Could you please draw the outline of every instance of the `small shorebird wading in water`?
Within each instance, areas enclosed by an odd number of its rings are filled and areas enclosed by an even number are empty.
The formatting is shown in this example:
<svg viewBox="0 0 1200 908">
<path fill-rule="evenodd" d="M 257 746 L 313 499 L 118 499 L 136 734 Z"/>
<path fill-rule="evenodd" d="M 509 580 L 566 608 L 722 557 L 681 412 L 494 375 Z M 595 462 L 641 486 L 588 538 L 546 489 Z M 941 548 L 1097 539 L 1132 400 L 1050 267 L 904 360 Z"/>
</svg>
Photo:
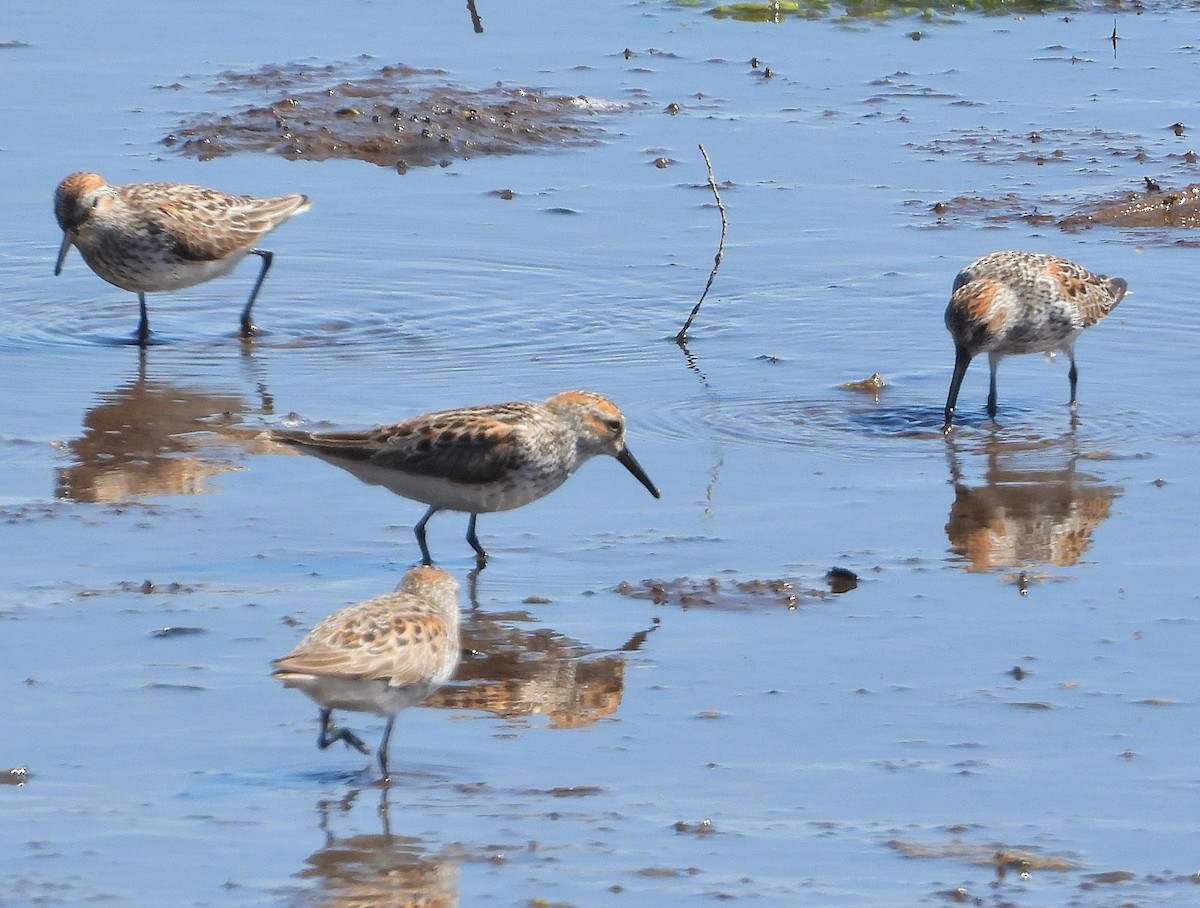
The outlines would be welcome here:
<svg viewBox="0 0 1200 908">
<path fill-rule="evenodd" d="M 987 352 L 991 379 L 986 413 L 994 420 L 997 412 L 996 371 L 1003 355 L 1063 351 L 1069 358 L 1070 406 L 1076 406 L 1077 372 L 1073 345 L 1080 332 L 1105 318 L 1126 294 L 1128 284 L 1123 279 L 1093 274 L 1065 259 L 1043 254 L 1010 251 L 989 254 L 964 268 L 955 278 L 951 299 L 945 313 L 945 324 L 954 339 L 956 358 L 945 409 L 944 435 L 950 431 L 960 387 L 972 357 Z"/>
<path fill-rule="evenodd" d="M 319 705 L 321 726 L 317 744 L 322 750 L 339 740 L 367 755 L 371 750 L 353 731 L 335 726 L 330 719 L 333 709 L 372 713 L 387 719 L 377 756 L 385 784 L 388 780 L 388 745 L 395 717 L 401 710 L 419 703 L 452 676 L 460 658 L 458 584 L 450 574 L 436 567 L 421 566 L 408 571 L 396 592 L 342 609 L 318 624 L 290 655 L 273 661 L 274 675 L 287 687 L 301 690 Z"/>
<path fill-rule="evenodd" d="M 475 533 L 478 514 L 515 509 L 557 490 L 585 461 L 600 454 L 615 457 L 657 499 L 661 494 L 625 444 L 625 419 L 615 404 L 595 392 L 567 390 L 541 403 L 516 402 L 448 410 L 365 431 L 338 433 L 315 433 L 274 428 L 271 439 L 293 445 L 348 471 L 366 483 L 380 485 L 404 497 L 428 504 L 430 508 L 414 528 L 424 564 L 432 564 L 425 533 L 426 524 L 436 511 L 449 510 L 470 513 L 466 539 L 475 551 L 481 569 L 488 557 Z"/>
<path fill-rule="evenodd" d="M 141 314 L 136 338 L 143 347 L 150 337 L 145 293 L 183 289 L 230 273 L 248 253 L 261 257 L 263 264 L 241 316 L 241 334 L 248 338 L 256 332 L 250 313 L 274 256 L 270 251 L 254 248 L 263 237 L 295 215 L 308 210 L 312 201 L 300 194 L 264 199 L 230 195 L 198 186 L 167 183 L 147 183 L 112 186 L 96 173 L 78 172 L 66 177 L 57 188 L 53 207 L 63 238 L 53 273 L 59 275 L 71 246 L 78 248 L 88 266 L 103 280 L 137 295 Z"/>
</svg>

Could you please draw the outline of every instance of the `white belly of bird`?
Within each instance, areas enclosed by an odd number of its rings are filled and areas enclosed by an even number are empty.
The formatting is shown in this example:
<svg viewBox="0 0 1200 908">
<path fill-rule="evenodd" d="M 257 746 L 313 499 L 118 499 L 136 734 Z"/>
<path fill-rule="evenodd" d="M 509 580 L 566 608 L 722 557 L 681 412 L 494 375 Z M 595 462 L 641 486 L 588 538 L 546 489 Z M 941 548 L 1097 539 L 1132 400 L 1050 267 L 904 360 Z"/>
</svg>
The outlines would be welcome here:
<svg viewBox="0 0 1200 908">
<path fill-rule="evenodd" d="M 283 673 L 279 676 L 286 687 L 299 689 L 320 705 L 327 708 L 369 713 L 384 716 L 393 716 L 405 709 L 420 703 L 440 684 L 436 681 L 393 686 L 385 680 L 327 677 L 296 673 Z"/>
<path fill-rule="evenodd" d="M 189 262 L 159 274 L 154 274 L 153 280 L 156 285 L 152 290 L 161 291 L 171 291 L 193 286 L 232 273 L 247 253 L 237 253 L 215 261 L 197 262 Z"/>
<path fill-rule="evenodd" d="M 170 259 L 132 256 L 124 260 L 117 260 L 101 255 L 92 255 L 82 247 L 78 247 L 85 260 L 95 273 L 106 281 L 124 290 L 143 293 L 166 292 L 187 288 L 231 273 L 249 251 L 238 252 L 213 261 L 186 261 L 175 258 Z"/>
<path fill-rule="evenodd" d="M 363 462 L 355 462 L 329 457 L 324 459 L 348 471 L 364 482 L 382 486 L 401 496 L 442 509 L 470 513 L 488 513 L 518 508 L 538 499 L 562 485 L 570 474 L 565 472 L 535 475 L 517 473 L 497 481 L 486 483 L 459 482 L 439 477 L 408 473 Z"/>
</svg>

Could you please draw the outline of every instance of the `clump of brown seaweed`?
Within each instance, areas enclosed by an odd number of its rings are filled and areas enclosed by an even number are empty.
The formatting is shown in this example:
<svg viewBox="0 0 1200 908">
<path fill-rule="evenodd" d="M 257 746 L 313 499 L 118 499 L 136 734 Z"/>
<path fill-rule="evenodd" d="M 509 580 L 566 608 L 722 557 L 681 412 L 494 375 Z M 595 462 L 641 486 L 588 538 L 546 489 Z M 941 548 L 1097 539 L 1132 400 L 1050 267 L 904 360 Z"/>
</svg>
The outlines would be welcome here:
<svg viewBox="0 0 1200 908">
<path fill-rule="evenodd" d="M 658 605 L 676 605 L 683 608 L 705 607 L 738 611 L 764 607 L 782 607 L 790 610 L 807 603 L 827 599 L 830 594 L 823 590 L 801 587 L 797 581 L 787 578 L 739 581 L 724 581 L 716 577 L 698 578 L 681 577 L 670 581 L 647 579 L 638 583 L 623 581 L 614 589 L 618 594 L 629 598 L 648 600 Z"/>
<path fill-rule="evenodd" d="M 1200 228 L 1200 184 L 1191 184 L 1176 190 L 1162 190 L 1155 185 L 1145 191 L 1126 193 L 1114 200 L 1104 200 L 1061 219 L 1058 225 L 1065 230 L 1075 230 L 1102 225 L 1127 228 Z"/>
<path fill-rule="evenodd" d="M 265 152 L 303 160 L 354 159 L 404 171 L 411 166 L 432 166 L 481 155 L 504 155 L 595 143 L 599 130 L 596 115 L 621 111 L 620 105 L 577 97 L 551 95 L 532 88 L 496 86 L 478 91 L 449 84 L 443 72 L 392 65 L 356 77 L 335 66 L 268 66 L 250 73 L 223 73 L 214 93 L 264 92 L 273 100 L 230 113 L 205 113 L 185 122 L 162 142 L 203 160 L 243 152 Z"/>
</svg>

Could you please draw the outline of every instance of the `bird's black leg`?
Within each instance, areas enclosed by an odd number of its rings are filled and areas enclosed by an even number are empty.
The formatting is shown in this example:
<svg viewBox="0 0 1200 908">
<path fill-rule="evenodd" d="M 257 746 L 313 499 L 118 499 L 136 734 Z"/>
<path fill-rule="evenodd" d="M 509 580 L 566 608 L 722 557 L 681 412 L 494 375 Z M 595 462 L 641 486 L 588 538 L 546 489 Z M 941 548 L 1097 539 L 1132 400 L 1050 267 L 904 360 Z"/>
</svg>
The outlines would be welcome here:
<svg viewBox="0 0 1200 908">
<path fill-rule="evenodd" d="M 266 250 L 253 249 L 251 253 L 262 258 L 262 266 L 247 303 L 241 315 L 241 332 L 243 337 L 250 337 L 258 331 L 251 318 L 251 311 L 261 287 L 273 260 L 273 253 Z"/>
<path fill-rule="evenodd" d="M 945 420 L 942 429 L 943 434 L 947 434 L 951 429 L 954 411 L 960 388 L 972 356 L 964 347 L 956 347 L 955 363 L 945 409 Z"/>
<path fill-rule="evenodd" d="M 414 530 L 416 537 L 420 547 L 422 558 L 422 564 L 426 566 L 431 566 L 433 562 L 427 545 L 425 528 L 428 521 L 438 509 L 432 505 L 419 522 L 415 525 Z"/>
<path fill-rule="evenodd" d="M 1070 364 L 1068 375 L 1070 386 L 1070 397 L 1069 404 L 1073 410 L 1077 405 L 1076 395 L 1078 374 L 1072 348 L 1069 347 L 1064 349 L 1068 356 Z"/>
<path fill-rule="evenodd" d="M 138 294 L 140 317 L 137 333 L 137 340 L 139 345 L 144 347 L 148 344 L 150 333 L 148 321 L 148 312 L 144 293 L 139 292 Z"/>
<path fill-rule="evenodd" d="M 989 394 L 987 404 L 987 412 L 989 417 L 994 421 L 997 413 L 997 394 L 996 379 L 998 366 L 1000 357 L 992 352 L 989 356 L 989 368 L 990 372 L 989 389 Z"/>
<path fill-rule="evenodd" d="M 469 520 L 466 539 L 476 553 L 477 557 L 477 569 L 481 569 L 487 564 L 488 556 L 478 539 L 476 533 L 476 526 L 477 514 L 472 513 Z"/>
<path fill-rule="evenodd" d="M 382 781 L 386 784 L 390 784 L 390 778 L 387 765 L 389 742 L 395 717 L 392 716 L 388 718 L 378 751 L 378 759 L 382 773 Z"/>
<path fill-rule="evenodd" d="M 320 710 L 321 728 L 318 740 L 318 747 L 323 750 L 339 740 L 354 748 L 363 754 L 369 754 L 370 750 L 360 738 L 349 730 L 339 728 L 331 722 L 331 710 L 323 708 Z"/>
</svg>

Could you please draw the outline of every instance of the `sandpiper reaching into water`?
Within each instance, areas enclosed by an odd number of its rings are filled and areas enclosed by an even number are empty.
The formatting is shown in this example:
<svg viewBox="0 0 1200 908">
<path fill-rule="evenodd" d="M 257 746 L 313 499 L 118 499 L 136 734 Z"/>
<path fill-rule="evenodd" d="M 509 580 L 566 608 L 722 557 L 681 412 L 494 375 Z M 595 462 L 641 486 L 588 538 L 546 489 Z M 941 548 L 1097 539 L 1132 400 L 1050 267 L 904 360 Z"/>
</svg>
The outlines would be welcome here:
<svg viewBox="0 0 1200 908">
<path fill-rule="evenodd" d="M 515 509 L 557 490 L 585 461 L 600 454 L 615 457 L 657 499 L 660 493 L 625 444 L 625 419 L 615 404 L 595 392 L 566 391 L 542 403 L 518 402 L 456 409 L 428 414 L 397 424 L 359 432 L 323 433 L 277 429 L 271 432 L 272 439 L 293 445 L 348 471 L 366 483 L 381 485 L 400 495 L 429 505 L 428 511 L 414 527 L 424 564 L 432 563 L 425 535 L 426 522 L 440 509 L 470 513 L 466 539 L 475 551 L 480 568 L 488 558 L 475 533 L 478 514 Z"/>
<path fill-rule="evenodd" d="M 166 183 L 149 183 L 112 186 L 96 173 L 78 172 L 63 179 L 55 193 L 55 215 L 64 235 L 53 273 L 60 274 L 71 245 L 77 247 L 90 268 L 105 281 L 138 295 L 140 313 L 137 340 L 144 347 L 150 336 L 145 293 L 183 289 L 230 273 L 247 254 L 258 255 L 263 264 L 241 316 L 241 334 L 248 338 L 256 331 L 250 312 L 274 257 L 270 251 L 254 248 L 263 237 L 295 215 L 308 210 L 312 201 L 300 194 L 264 199 L 230 195 L 198 186 Z"/>
<path fill-rule="evenodd" d="M 988 353 L 991 380 L 986 412 L 994 420 L 997 410 L 996 373 L 1001 357 L 1012 354 L 1063 351 L 1069 359 L 1070 405 L 1075 407 L 1077 376 L 1073 345 L 1079 334 L 1108 315 L 1126 293 L 1127 283 L 1123 279 L 1093 274 L 1067 260 L 1049 255 L 1015 251 L 992 253 L 967 266 L 956 277 L 944 321 L 954 340 L 956 357 L 945 410 L 944 434 L 950 431 L 960 386 L 972 357 L 984 352 Z"/>
<path fill-rule="evenodd" d="M 371 751 L 355 733 L 331 723 L 333 709 L 373 713 L 388 718 L 377 755 L 385 784 L 388 780 L 388 745 L 395 717 L 401 710 L 419 703 L 452 676 L 460 656 L 458 584 L 450 574 L 438 568 L 421 566 L 407 572 L 397 592 L 342 609 L 318 624 L 289 656 L 273 661 L 274 675 L 288 687 L 300 689 L 319 705 L 321 726 L 317 745 L 322 749 L 339 740 L 367 755 Z"/>
</svg>

